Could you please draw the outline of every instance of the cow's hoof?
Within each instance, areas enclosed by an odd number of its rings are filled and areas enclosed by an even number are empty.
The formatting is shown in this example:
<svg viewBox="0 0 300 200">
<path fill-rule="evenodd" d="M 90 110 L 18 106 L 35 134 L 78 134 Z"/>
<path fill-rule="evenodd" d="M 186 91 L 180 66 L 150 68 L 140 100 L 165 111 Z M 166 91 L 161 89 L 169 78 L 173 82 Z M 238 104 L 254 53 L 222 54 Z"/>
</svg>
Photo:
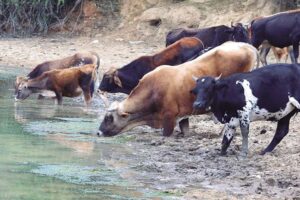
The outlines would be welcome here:
<svg viewBox="0 0 300 200">
<path fill-rule="evenodd" d="M 237 155 L 238 159 L 238 160 L 242 160 L 246 159 L 248 154 L 245 152 L 240 152 L 238 156 Z"/>
<path fill-rule="evenodd" d="M 179 133 L 174 137 L 179 138 L 184 138 L 184 134 L 185 133 L 181 132 Z"/>
<path fill-rule="evenodd" d="M 226 156 L 227 154 L 227 152 L 225 151 L 221 151 L 220 155 L 222 156 Z"/>
<path fill-rule="evenodd" d="M 259 155 L 263 155 L 262 156 L 266 154 L 266 151 L 261 151 Z"/>
</svg>

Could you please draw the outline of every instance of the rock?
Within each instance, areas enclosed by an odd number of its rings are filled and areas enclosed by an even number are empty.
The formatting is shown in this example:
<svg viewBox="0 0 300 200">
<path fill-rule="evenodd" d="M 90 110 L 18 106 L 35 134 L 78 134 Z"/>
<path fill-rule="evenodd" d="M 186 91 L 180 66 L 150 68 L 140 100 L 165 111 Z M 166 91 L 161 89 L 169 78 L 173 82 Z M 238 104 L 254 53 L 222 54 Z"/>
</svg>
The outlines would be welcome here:
<svg viewBox="0 0 300 200">
<path fill-rule="evenodd" d="M 163 140 L 157 140 L 159 141 L 152 140 L 150 143 L 150 145 L 154 146 L 158 146 L 163 144 L 166 142 Z"/>
<path fill-rule="evenodd" d="M 95 44 L 99 43 L 99 40 L 94 40 L 89 44 Z"/>
<path fill-rule="evenodd" d="M 122 38 L 117 38 L 114 40 L 119 41 L 124 41 L 124 39 Z"/>
<path fill-rule="evenodd" d="M 134 45 L 140 44 L 144 42 L 145 41 L 129 41 L 129 44 Z"/>
<path fill-rule="evenodd" d="M 260 134 L 264 134 L 268 131 L 266 129 L 262 129 L 260 132 Z"/>
<path fill-rule="evenodd" d="M 263 185 L 259 184 L 255 191 L 257 194 L 261 194 L 263 190 L 262 186 Z"/>
<path fill-rule="evenodd" d="M 272 178 L 268 178 L 266 181 L 267 184 L 271 186 L 274 186 L 276 182 L 276 180 Z"/>
</svg>

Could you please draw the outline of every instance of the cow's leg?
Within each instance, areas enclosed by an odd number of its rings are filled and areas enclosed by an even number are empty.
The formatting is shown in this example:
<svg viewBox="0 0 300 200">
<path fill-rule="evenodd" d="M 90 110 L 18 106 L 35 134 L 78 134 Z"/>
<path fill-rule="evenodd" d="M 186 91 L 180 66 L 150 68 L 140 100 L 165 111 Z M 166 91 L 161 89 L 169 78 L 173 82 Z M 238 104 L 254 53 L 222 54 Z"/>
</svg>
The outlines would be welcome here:
<svg viewBox="0 0 300 200">
<path fill-rule="evenodd" d="M 236 127 L 233 127 L 228 124 L 225 124 L 225 127 L 223 129 L 223 137 L 221 151 L 221 155 L 226 155 L 226 152 L 232 140 L 236 130 Z"/>
<path fill-rule="evenodd" d="M 297 111 L 295 110 L 293 111 L 283 118 L 279 120 L 277 124 L 277 128 L 274 136 L 271 142 L 266 149 L 261 152 L 260 155 L 263 155 L 268 152 L 271 152 L 279 143 L 287 134 L 289 130 L 289 123 L 290 119 Z"/>
<path fill-rule="evenodd" d="M 248 153 L 248 141 L 249 127 L 249 123 L 248 121 L 246 122 L 240 123 L 241 132 L 242 136 L 242 150 L 240 154 L 242 157 L 246 157 Z"/>
<path fill-rule="evenodd" d="M 163 124 L 163 136 L 169 137 L 173 132 L 175 124 L 175 118 L 173 114 L 166 114 L 164 115 Z"/>
<path fill-rule="evenodd" d="M 260 56 L 260 59 L 262 63 L 264 66 L 267 65 L 267 59 L 266 59 L 268 54 L 270 50 L 270 47 L 265 47 L 263 46 L 259 52 Z"/>
<path fill-rule="evenodd" d="M 83 81 L 83 82 L 80 83 L 80 86 L 83 92 L 84 97 L 86 105 L 89 105 L 91 101 L 92 96 L 91 93 L 92 95 L 91 89 L 95 89 L 90 87 L 95 87 L 94 86 L 94 85 L 92 86 L 92 83 L 88 84 Z"/>
<path fill-rule="evenodd" d="M 291 62 L 293 63 L 297 62 L 295 60 L 293 48 L 290 46 L 288 48 L 288 53 L 290 57 Z"/>
<path fill-rule="evenodd" d="M 89 105 L 91 101 L 92 96 L 91 95 L 90 89 L 88 88 L 84 88 L 86 89 L 82 88 L 83 90 L 84 100 L 85 98 L 86 105 Z"/>
<path fill-rule="evenodd" d="M 92 83 L 90 85 L 90 95 L 92 98 L 95 90 L 95 84 L 93 80 Z"/>
<path fill-rule="evenodd" d="M 293 44 L 293 48 L 294 62 L 292 63 L 298 63 L 299 51 L 299 41 L 297 41 L 297 42 Z"/>
<path fill-rule="evenodd" d="M 58 105 L 62 105 L 62 93 L 57 91 L 55 91 L 56 96 Z"/>
<path fill-rule="evenodd" d="M 183 120 L 179 121 L 179 127 L 181 132 L 182 133 L 178 134 L 179 137 L 179 135 L 181 136 L 188 135 L 189 133 L 189 118 L 184 118 L 186 119 L 181 119 Z"/>
</svg>

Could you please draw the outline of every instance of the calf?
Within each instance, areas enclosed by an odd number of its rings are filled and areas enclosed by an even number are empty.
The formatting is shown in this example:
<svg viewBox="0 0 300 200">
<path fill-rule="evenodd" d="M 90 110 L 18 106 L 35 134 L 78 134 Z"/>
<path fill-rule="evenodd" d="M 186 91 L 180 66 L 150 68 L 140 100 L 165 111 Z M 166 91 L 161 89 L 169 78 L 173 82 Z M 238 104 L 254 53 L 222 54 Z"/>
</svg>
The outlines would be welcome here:
<svg viewBox="0 0 300 200">
<path fill-rule="evenodd" d="M 221 74 L 227 76 L 237 72 L 243 72 L 250 71 L 259 60 L 257 50 L 251 45 L 244 43 L 229 42 L 221 45 L 200 56 L 196 59 L 176 66 L 162 66 L 145 75 L 126 99 L 120 103 L 116 102 L 113 103 L 106 114 L 102 123 L 101 122 L 100 130 L 104 136 L 112 136 L 130 129 L 139 125 L 148 125 L 155 128 L 163 128 L 163 136 L 170 136 L 173 132 L 176 120 L 179 120 L 179 125 L 182 133 L 187 134 L 189 125 L 188 116 L 193 113 L 193 103 L 195 96 L 189 92 L 195 87 L 195 83 L 192 79 L 192 76 L 217 76 Z"/>
<path fill-rule="evenodd" d="M 96 64 L 89 64 L 81 67 L 76 67 L 65 69 L 57 69 L 45 72 L 36 78 L 23 82 L 19 85 L 18 90 L 16 96 L 16 100 L 23 100 L 30 96 L 33 93 L 38 93 L 43 90 L 49 90 L 54 92 L 58 101 L 58 105 L 62 103 L 62 96 L 71 97 L 75 97 L 79 96 L 83 92 L 86 104 L 89 104 L 91 97 L 91 85 L 95 83 L 96 77 Z"/>
<path fill-rule="evenodd" d="M 44 72 L 49 71 L 55 69 L 63 69 L 73 67 L 80 66 L 88 64 L 92 64 L 96 65 L 97 70 L 98 69 L 100 64 L 100 59 L 97 53 L 93 52 L 80 52 L 68 57 L 61 59 L 43 62 L 44 63 L 39 64 L 25 77 L 20 76 L 16 78 L 15 85 L 15 95 L 17 94 L 20 84 L 32 79 L 36 78 L 44 73 Z M 91 90 L 93 94 L 94 89 L 94 85 L 91 85 Z"/>
<path fill-rule="evenodd" d="M 101 82 L 99 88 L 100 91 L 105 92 L 115 93 L 119 92 L 129 94 L 138 83 L 141 78 L 147 73 L 153 70 L 157 67 L 163 65 L 177 65 L 183 63 L 187 61 L 195 58 L 199 56 L 204 47 L 202 42 L 199 39 L 192 37 L 188 38 L 184 38 L 178 41 L 161 51 L 151 56 L 143 56 L 138 58 L 121 68 L 117 69 L 112 68 L 104 74 Z"/>
<path fill-rule="evenodd" d="M 289 52 L 289 47 L 280 48 L 272 46 L 266 41 L 264 41 L 260 47 L 259 49 L 260 59 L 262 63 L 264 66 L 267 65 L 267 59 L 266 59 L 268 54 L 271 48 L 277 63 L 279 63 L 283 57 L 285 63 L 286 63 L 288 58 Z"/>
<path fill-rule="evenodd" d="M 289 52 L 288 47 L 281 48 L 275 47 L 271 47 L 272 50 L 275 57 L 277 63 L 279 63 L 281 60 L 282 58 L 286 64 L 287 63 Z"/>
<path fill-rule="evenodd" d="M 235 133 L 237 127 L 240 126 L 242 135 L 242 150 L 241 155 L 246 156 L 248 152 L 248 140 L 249 126 L 251 121 L 264 120 L 278 121 L 275 135 L 266 149 L 261 152 L 261 154 L 270 153 L 289 131 L 289 124 L 290 118 L 298 112 L 300 108 L 300 82 L 299 78 L 300 74 L 300 70 L 299 65 L 294 64 L 273 64 L 250 72 L 237 74 L 218 80 L 212 77 L 202 77 L 197 80 L 196 87 L 192 91 L 197 97 L 193 105 L 196 109 L 210 109 L 214 115 L 221 123 L 225 123 L 221 154 L 225 154 Z"/>
</svg>

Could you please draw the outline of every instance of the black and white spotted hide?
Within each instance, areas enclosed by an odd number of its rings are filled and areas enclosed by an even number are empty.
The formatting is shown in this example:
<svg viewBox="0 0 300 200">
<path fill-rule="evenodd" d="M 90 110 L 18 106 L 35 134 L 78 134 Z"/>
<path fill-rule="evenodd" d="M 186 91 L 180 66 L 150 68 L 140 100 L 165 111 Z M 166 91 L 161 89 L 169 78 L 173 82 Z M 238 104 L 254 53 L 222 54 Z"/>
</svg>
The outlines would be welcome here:
<svg viewBox="0 0 300 200">
<path fill-rule="evenodd" d="M 250 122 L 259 120 L 278 121 L 276 132 L 271 142 L 266 149 L 261 152 L 262 155 L 267 152 L 271 152 L 289 131 L 289 122 L 291 117 L 300 110 L 300 66 L 296 64 L 274 64 L 255 70 L 251 72 L 236 74 L 223 79 L 217 80 L 211 77 L 198 78 L 196 88 L 191 91 L 198 96 L 194 104 L 194 108 L 199 109 L 204 109 L 210 107 L 214 115 L 220 122 L 225 124 L 221 153 L 225 154 L 235 133 L 237 127 L 240 126 L 242 135 L 242 148 L 241 155 L 245 157 L 248 153 L 248 137 Z"/>
</svg>

